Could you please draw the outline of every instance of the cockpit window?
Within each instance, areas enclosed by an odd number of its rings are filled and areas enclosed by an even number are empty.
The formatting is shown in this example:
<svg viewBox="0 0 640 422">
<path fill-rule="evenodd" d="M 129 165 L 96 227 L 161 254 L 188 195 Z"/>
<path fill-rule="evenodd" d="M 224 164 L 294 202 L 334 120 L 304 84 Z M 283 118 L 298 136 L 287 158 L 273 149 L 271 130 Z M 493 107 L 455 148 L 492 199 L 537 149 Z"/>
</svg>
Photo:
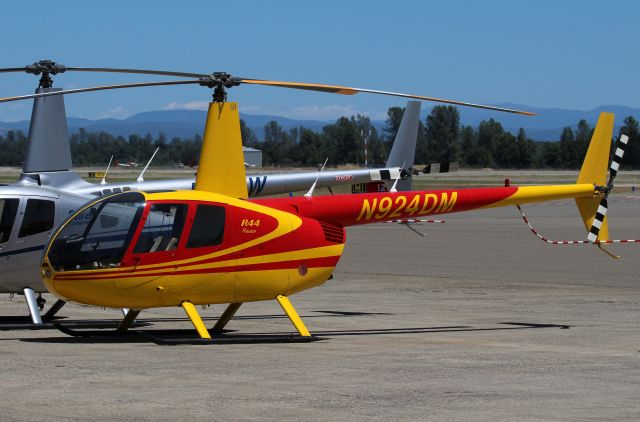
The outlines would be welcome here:
<svg viewBox="0 0 640 422">
<path fill-rule="evenodd" d="M 138 193 L 125 193 L 96 201 L 93 205 L 71 218 L 57 235 L 50 248 L 48 256 L 51 263 L 57 271 L 82 270 L 114 267 L 118 266 L 134 233 L 144 208 L 144 196 Z"/>
<path fill-rule="evenodd" d="M 176 250 L 185 223 L 188 205 L 184 204 L 152 204 L 143 228 L 135 247 L 133 253 L 142 253 L 166 251 Z"/>
<path fill-rule="evenodd" d="M 0 198 L 0 244 L 8 241 L 10 236 L 14 221 L 16 216 L 19 203 L 19 199 L 12 199 Z"/>
<path fill-rule="evenodd" d="M 28 199 L 20 230 L 18 236 L 20 238 L 37 234 L 49 231 L 54 226 L 55 214 L 55 204 L 52 200 Z"/>
<path fill-rule="evenodd" d="M 208 205 L 198 205 L 196 211 L 194 221 L 189 236 L 186 247 L 191 248 L 214 246 L 221 244 L 223 239 L 225 219 L 225 208 L 220 206 Z"/>
</svg>

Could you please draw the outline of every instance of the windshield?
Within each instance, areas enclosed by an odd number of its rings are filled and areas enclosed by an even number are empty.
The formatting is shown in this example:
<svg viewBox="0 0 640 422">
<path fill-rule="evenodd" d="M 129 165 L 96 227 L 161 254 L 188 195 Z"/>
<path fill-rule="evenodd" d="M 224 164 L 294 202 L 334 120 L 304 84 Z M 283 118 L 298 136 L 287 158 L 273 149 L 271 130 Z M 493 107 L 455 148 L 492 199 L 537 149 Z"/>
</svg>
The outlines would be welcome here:
<svg viewBox="0 0 640 422">
<path fill-rule="evenodd" d="M 49 260 L 56 271 L 83 270 L 118 267 L 134 233 L 144 207 L 144 196 L 138 193 L 131 192 L 112 196 L 95 202 L 89 207 L 72 217 L 54 239 L 48 254 Z"/>
</svg>

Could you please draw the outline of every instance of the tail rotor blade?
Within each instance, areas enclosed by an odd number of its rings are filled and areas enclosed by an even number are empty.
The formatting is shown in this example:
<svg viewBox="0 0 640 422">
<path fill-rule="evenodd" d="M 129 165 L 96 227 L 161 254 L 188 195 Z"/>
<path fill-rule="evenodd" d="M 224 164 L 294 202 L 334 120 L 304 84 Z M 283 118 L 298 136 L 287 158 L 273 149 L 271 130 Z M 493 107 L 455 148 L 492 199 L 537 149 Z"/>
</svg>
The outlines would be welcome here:
<svg viewBox="0 0 640 422">
<path fill-rule="evenodd" d="M 598 208 L 588 235 L 587 239 L 592 243 L 596 243 L 602 225 L 606 216 L 608 208 L 608 205 L 606 197 L 602 199 L 602 200 Z"/>
<path fill-rule="evenodd" d="M 593 243 L 598 242 L 598 236 L 608 210 L 608 204 L 607 199 L 613 188 L 613 182 L 619 170 L 622 159 L 624 155 L 625 149 L 629 139 L 627 135 L 621 135 L 616 144 L 616 148 L 611 161 L 609 178 L 605 192 L 597 210 L 591 227 L 588 236 L 588 240 Z"/>
<path fill-rule="evenodd" d="M 610 172 L 608 186 L 612 185 L 615 178 L 619 169 L 625 150 L 627 144 L 629 139 L 627 135 L 621 135 L 617 142 L 616 149 L 612 158 L 610 168 Z"/>
</svg>

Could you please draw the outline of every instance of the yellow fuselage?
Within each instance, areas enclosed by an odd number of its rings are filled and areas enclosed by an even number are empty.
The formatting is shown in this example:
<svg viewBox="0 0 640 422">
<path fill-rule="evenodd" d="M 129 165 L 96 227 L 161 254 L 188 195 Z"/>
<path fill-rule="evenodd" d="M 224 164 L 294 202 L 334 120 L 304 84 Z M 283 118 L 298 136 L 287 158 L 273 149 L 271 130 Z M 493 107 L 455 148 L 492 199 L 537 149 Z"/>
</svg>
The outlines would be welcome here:
<svg viewBox="0 0 640 422">
<path fill-rule="evenodd" d="M 178 306 L 186 300 L 194 304 L 207 304 L 256 301 L 273 299 L 280 295 L 289 295 L 321 284 L 329 278 L 344 248 L 344 236 L 328 241 L 322 228 L 317 221 L 303 218 L 291 213 L 220 195 L 196 191 L 144 194 L 144 210 L 137 228 L 133 231 L 120 262 L 106 266 L 98 260 L 79 267 L 65 268 L 52 263 L 49 254 L 57 238 L 67 225 L 75 223 L 73 217 L 56 230 L 47 248 L 42 266 L 43 279 L 49 291 L 64 299 L 87 304 L 110 307 L 146 308 L 168 306 Z M 135 244 L 148 219 L 150 205 L 167 203 L 190 206 L 182 238 L 172 250 L 135 253 Z M 189 227 L 195 230 L 192 208 L 207 204 L 225 208 L 226 216 L 223 241 L 214 247 L 187 248 Z M 76 216 L 83 214 L 81 209 Z"/>
</svg>

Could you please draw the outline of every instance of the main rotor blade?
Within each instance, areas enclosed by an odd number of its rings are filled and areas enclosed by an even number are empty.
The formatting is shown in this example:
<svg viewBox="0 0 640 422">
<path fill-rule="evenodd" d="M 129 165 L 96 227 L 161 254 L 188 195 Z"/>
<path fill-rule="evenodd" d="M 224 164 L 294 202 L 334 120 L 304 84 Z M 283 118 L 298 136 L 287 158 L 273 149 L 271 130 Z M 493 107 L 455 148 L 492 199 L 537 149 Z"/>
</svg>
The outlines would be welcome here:
<svg viewBox="0 0 640 422">
<path fill-rule="evenodd" d="M 24 72 L 26 71 L 26 67 L 19 67 L 17 68 L 0 68 L 0 73 L 17 72 Z"/>
<path fill-rule="evenodd" d="M 19 96 L 12 97 L 0 98 L 0 103 L 14 101 L 57 95 L 69 94 L 87 92 L 116 89 L 125 88 L 131 88 L 155 86 L 175 85 L 198 84 L 202 81 L 198 80 L 186 80 L 184 81 L 169 81 L 153 82 L 137 83 L 113 85 L 84 88 L 56 91 Z"/>
<path fill-rule="evenodd" d="M 67 71 L 101 72 L 124 73 L 134 73 L 141 74 L 201 78 L 197 80 L 151 82 L 113 85 L 67 90 L 13 97 L 0 98 L 0 103 L 47 96 L 124 88 L 189 84 L 206 84 L 207 79 L 210 83 L 216 83 L 230 87 L 229 82 L 234 85 L 243 83 L 248 84 L 332 93 L 344 95 L 353 95 L 361 92 L 375 94 L 415 99 L 491 110 L 531 116 L 536 113 L 512 109 L 440 98 L 393 92 L 332 85 L 278 81 L 243 78 L 234 78 L 227 74 L 205 74 L 165 71 L 137 69 L 97 68 L 65 67 Z M 27 68 L 9 68 L 0 70 L 6 72 L 23 71 Z"/>
<path fill-rule="evenodd" d="M 66 67 L 67 71 L 96 72 L 116 73 L 139 74 L 151 75 L 170 76 L 192 78 L 197 78 L 210 76 L 207 74 L 166 71 L 142 69 L 107 68 L 95 67 Z"/>
<path fill-rule="evenodd" d="M 272 86 L 296 89 L 305 90 L 316 91 L 346 95 L 353 95 L 361 92 L 423 100 L 463 106 L 471 107 L 531 116 L 536 114 L 531 112 L 492 106 L 439 98 L 392 92 L 341 86 L 291 82 L 236 78 L 237 82 L 257 85 Z"/>
</svg>

